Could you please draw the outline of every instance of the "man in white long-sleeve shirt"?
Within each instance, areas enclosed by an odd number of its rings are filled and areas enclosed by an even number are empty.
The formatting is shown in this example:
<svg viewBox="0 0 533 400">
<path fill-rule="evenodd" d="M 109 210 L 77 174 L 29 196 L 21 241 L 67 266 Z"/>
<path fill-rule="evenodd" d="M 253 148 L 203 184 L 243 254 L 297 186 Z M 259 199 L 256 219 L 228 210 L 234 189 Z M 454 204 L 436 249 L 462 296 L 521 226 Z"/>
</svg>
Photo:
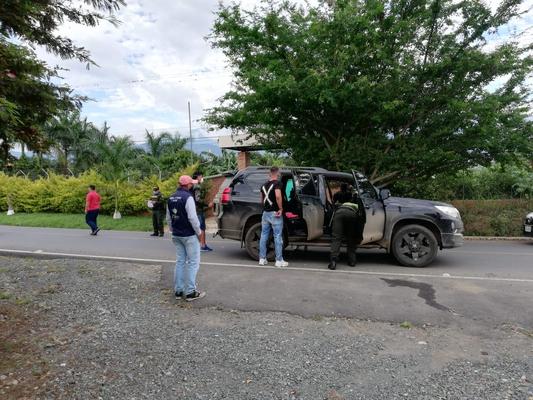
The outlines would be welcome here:
<svg viewBox="0 0 533 400">
<path fill-rule="evenodd" d="M 190 190 L 196 182 L 190 176 L 184 175 L 179 178 L 179 187 L 177 191 L 169 197 L 167 205 L 167 221 L 172 233 L 172 240 L 176 248 L 176 252 L 177 256 L 174 279 L 174 289 L 176 298 L 183 298 L 187 301 L 192 301 L 201 298 L 205 296 L 205 292 L 198 291 L 196 287 L 196 276 L 199 268 L 200 258 L 200 248 L 199 237 L 201 232 L 199 220 L 197 216 L 195 202 Z"/>
</svg>

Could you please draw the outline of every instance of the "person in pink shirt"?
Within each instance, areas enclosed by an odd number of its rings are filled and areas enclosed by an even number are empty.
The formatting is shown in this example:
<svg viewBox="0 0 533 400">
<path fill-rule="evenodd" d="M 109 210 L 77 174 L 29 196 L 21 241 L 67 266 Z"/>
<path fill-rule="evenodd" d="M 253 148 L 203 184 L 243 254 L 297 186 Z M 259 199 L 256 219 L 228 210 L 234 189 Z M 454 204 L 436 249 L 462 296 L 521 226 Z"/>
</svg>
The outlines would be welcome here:
<svg viewBox="0 0 533 400">
<path fill-rule="evenodd" d="M 90 226 L 91 230 L 91 235 L 95 237 L 100 230 L 97 225 L 97 219 L 99 212 L 101 199 L 100 195 L 96 192 L 95 185 L 89 185 L 89 190 L 86 199 L 85 209 L 86 223 Z"/>
</svg>

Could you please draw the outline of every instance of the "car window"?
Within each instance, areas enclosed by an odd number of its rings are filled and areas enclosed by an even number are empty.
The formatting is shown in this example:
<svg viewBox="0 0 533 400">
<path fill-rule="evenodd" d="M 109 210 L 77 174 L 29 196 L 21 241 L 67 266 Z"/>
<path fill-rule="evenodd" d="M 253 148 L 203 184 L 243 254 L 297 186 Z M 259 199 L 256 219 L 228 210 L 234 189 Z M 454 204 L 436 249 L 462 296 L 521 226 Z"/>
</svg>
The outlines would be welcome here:
<svg viewBox="0 0 533 400">
<path fill-rule="evenodd" d="M 262 173 L 258 172 L 260 173 L 252 173 L 247 175 L 244 179 L 245 184 L 248 186 L 251 191 L 255 193 L 259 193 L 262 185 L 266 183 L 268 180 L 268 174 L 266 173 Z"/>
<path fill-rule="evenodd" d="M 332 204 L 336 203 L 337 200 L 342 202 L 346 201 L 346 195 L 341 194 L 342 190 L 341 189 L 343 185 L 346 185 L 346 190 L 349 195 L 350 200 L 353 197 L 354 189 L 353 180 L 349 180 L 341 179 L 337 178 L 327 177 L 327 186 L 328 188 L 327 193 L 328 197 L 328 201 Z"/>
<path fill-rule="evenodd" d="M 361 198 L 365 203 L 374 201 L 378 199 L 377 193 L 375 188 L 365 176 L 359 174 L 358 179 L 359 193 Z"/>
<path fill-rule="evenodd" d="M 318 178 L 307 172 L 298 172 L 297 175 L 298 181 L 298 185 L 297 190 L 300 194 L 305 195 L 317 196 L 317 179 Z"/>
</svg>

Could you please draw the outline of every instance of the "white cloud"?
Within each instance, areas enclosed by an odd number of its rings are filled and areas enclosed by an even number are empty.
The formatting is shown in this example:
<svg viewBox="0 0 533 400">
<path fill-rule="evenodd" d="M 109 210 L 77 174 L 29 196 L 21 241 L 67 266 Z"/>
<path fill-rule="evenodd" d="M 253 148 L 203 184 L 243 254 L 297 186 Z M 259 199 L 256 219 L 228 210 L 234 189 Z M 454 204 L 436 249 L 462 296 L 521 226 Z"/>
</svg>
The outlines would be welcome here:
<svg viewBox="0 0 533 400">
<path fill-rule="evenodd" d="M 106 119 L 115 134 L 130 133 L 138 140 L 145 128 L 184 127 L 188 125 L 187 101 L 191 101 L 194 121 L 203 117 L 203 110 L 214 105 L 217 98 L 225 92 L 232 77 L 225 69 L 224 59 L 220 52 L 213 50 L 204 38 L 210 31 L 218 4 L 218 0 L 203 0 L 171 2 L 167 0 L 133 0 L 116 15 L 121 22 L 117 28 L 104 21 L 99 27 L 93 28 L 70 24 L 63 26 L 59 31 L 90 51 L 92 58 L 98 65 L 87 70 L 86 66 L 74 60 L 60 60 L 42 49 L 38 50 L 39 55 L 53 65 L 59 65 L 67 69 L 63 74 L 66 82 L 78 92 L 87 95 L 97 101 L 86 104 L 83 112 L 91 120 L 101 125 Z"/>
<path fill-rule="evenodd" d="M 188 131 L 187 101 L 191 100 L 193 120 L 201 119 L 204 110 L 216 104 L 216 100 L 229 88 L 231 73 L 226 67 L 224 58 L 220 51 L 212 49 L 205 39 L 210 31 L 219 0 L 132 0 L 116 15 L 122 22 L 117 28 L 105 22 L 98 27 L 92 28 L 71 24 L 62 27 L 61 32 L 78 44 L 88 49 L 99 67 L 92 67 L 88 70 L 80 62 L 60 60 L 41 49 L 39 55 L 53 65 L 58 65 L 70 69 L 62 74 L 68 83 L 80 93 L 90 96 L 97 101 L 87 103 L 83 112 L 92 121 L 100 125 L 106 120 L 115 134 L 132 134 L 135 139 L 141 139 L 145 128 L 156 129 L 177 127 L 182 132 Z M 530 21 L 516 21 L 517 30 L 532 25 Z M 251 8 L 259 2 L 252 0 L 244 0 L 244 5 Z M 505 37 L 509 33 L 501 32 L 498 37 Z M 523 41 L 532 40 L 529 34 Z M 527 4 L 533 4 L 533 0 L 527 0 Z"/>
</svg>

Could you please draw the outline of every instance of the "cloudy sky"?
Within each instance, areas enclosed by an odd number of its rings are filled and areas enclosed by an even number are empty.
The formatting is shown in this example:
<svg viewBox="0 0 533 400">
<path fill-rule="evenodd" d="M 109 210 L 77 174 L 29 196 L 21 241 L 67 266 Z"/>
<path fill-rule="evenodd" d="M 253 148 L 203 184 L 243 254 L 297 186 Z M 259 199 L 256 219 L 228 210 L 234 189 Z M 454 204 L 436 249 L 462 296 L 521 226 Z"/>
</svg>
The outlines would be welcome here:
<svg viewBox="0 0 533 400">
<path fill-rule="evenodd" d="M 170 1 L 166 0 L 129 0 L 127 6 L 116 15 L 122 23 L 117 27 L 105 22 L 94 28 L 79 26 L 74 24 L 63 27 L 60 31 L 90 51 L 93 59 L 98 65 L 87 70 L 85 65 L 75 61 L 62 61 L 43 51 L 39 51 L 39 55 L 52 65 L 59 65 L 69 70 L 61 73 L 67 83 L 79 93 L 95 100 L 85 103 L 82 113 L 99 126 L 106 120 L 114 135 L 130 135 L 137 140 L 142 139 L 145 129 L 160 131 L 166 129 L 188 135 L 187 101 L 190 100 L 193 128 L 202 126 L 197 120 L 202 117 L 204 109 L 214 105 L 216 101 L 229 87 L 231 76 L 221 53 L 212 49 L 205 39 L 210 31 L 219 0 Z"/>
<path fill-rule="evenodd" d="M 64 26 L 60 31 L 90 51 L 94 60 L 99 66 L 87 70 L 84 65 L 74 61 L 61 61 L 43 51 L 38 54 L 52 65 L 59 65 L 69 70 L 62 73 L 67 83 L 79 93 L 95 99 L 84 106 L 83 113 L 91 121 L 99 125 L 106 121 L 115 135 L 130 135 L 136 140 L 142 140 L 145 129 L 158 131 L 165 130 L 178 131 L 183 135 L 188 135 L 187 101 L 191 100 L 193 127 L 200 128 L 202 123 L 196 121 L 203 116 L 203 110 L 214 105 L 216 101 L 229 87 L 231 75 L 220 52 L 211 48 L 204 38 L 210 31 L 219 0 L 127 0 L 127 6 L 116 15 L 121 22 L 118 28 L 104 22 L 97 29 L 74 25 Z M 511 29 L 522 31 L 533 25 L 531 14 L 525 20 L 515 23 Z M 244 0 L 243 5 L 250 6 L 254 4 L 254 0 Z M 533 0 L 527 0 L 524 8 L 532 7 Z M 531 40 L 532 35 L 528 34 L 524 40 Z M 506 38 L 504 32 L 499 40 Z"/>
</svg>

